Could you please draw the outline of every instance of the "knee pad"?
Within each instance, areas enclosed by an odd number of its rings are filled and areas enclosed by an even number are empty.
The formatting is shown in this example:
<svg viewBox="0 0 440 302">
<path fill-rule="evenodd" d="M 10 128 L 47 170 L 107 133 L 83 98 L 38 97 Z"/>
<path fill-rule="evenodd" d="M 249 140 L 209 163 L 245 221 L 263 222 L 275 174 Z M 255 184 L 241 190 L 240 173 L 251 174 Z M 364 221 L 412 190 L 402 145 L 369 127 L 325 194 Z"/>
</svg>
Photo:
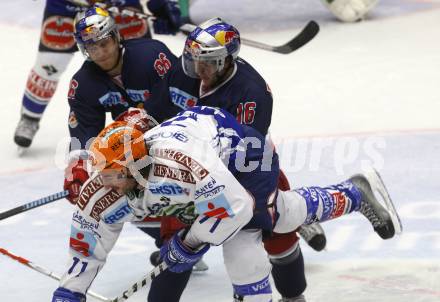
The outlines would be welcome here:
<svg viewBox="0 0 440 302">
<path fill-rule="evenodd" d="M 260 230 L 241 230 L 232 238 L 223 244 L 223 254 L 225 266 L 232 283 L 237 285 L 246 284 L 252 284 L 260 281 L 270 274 L 271 266 L 268 260 L 268 256 L 261 243 L 262 237 Z"/>
<path fill-rule="evenodd" d="M 52 98 L 56 90 L 59 79 L 73 56 L 73 54 L 67 53 L 39 52 L 38 53 L 36 61 L 32 69 L 29 74 L 27 81 L 23 98 L 23 113 L 32 117 L 40 118 L 49 102 Z"/>
</svg>

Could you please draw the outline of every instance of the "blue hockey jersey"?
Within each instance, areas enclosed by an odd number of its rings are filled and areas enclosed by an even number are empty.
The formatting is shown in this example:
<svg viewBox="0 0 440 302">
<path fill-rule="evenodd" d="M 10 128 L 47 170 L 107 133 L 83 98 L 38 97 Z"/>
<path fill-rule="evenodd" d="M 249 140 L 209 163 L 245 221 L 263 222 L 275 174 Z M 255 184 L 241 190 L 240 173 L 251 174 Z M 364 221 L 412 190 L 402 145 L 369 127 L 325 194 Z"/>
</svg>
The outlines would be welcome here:
<svg viewBox="0 0 440 302">
<path fill-rule="evenodd" d="M 74 17 L 76 13 L 83 8 L 79 5 L 74 2 L 76 1 L 62 0 L 46 0 L 46 11 L 52 13 L 50 14 L 55 14 L 63 16 L 69 16 Z M 108 7 L 114 6 L 123 7 L 128 7 L 126 6 L 135 7 L 141 9 L 140 2 L 139 0 L 111 0 L 106 2 L 108 3 Z M 92 2 L 94 1 L 89 1 Z"/>
<path fill-rule="evenodd" d="M 239 123 L 247 125 L 256 129 L 264 135 L 266 135 L 271 122 L 273 102 L 272 95 L 269 87 L 265 81 L 253 67 L 243 59 L 239 58 L 236 62 L 232 75 L 222 84 L 218 87 L 207 93 L 200 95 L 200 80 L 194 79 L 186 75 L 183 70 L 181 59 L 171 71 L 166 75 L 166 80 L 159 83 L 157 88 L 153 91 L 152 95 L 145 104 L 145 110 L 159 122 L 160 122 L 175 115 L 179 112 L 195 106 L 208 106 L 222 108 L 234 115 Z"/>
<path fill-rule="evenodd" d="M 113 119 L 131 107 L 141 108 L 150 95 L 152 87 L 164 78 L 171 66 L 176 64 L 176 58 L 162 42 L 156 40 L 134 39 L 123 42 L 123 65 L 120 80 L 113 79 L 91 61 L 86 61 L 72 79 L 69 88 L 68 99 L 70 108 L 69 123 L 69 129 L 72 140 L 71 149 L 84 149 L 88 140 L 96 136 L 105 127 L 106 112 L 111 112 Z"/>
</svg>

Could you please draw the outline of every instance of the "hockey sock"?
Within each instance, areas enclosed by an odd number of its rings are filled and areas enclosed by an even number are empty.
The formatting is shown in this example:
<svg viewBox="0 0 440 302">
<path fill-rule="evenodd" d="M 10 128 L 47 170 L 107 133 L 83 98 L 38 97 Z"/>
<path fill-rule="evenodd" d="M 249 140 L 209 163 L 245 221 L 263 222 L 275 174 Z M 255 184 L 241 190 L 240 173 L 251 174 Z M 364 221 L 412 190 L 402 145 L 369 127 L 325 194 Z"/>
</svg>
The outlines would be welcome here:
<svg viewBox="0 0 440 302">
<path fill-rule="evenodd" d="M 294 190 L 305 199 L 307 206 L 307 215 L 305 223 L 308 224 L 318 221 L 326 221 L 360 209 L 361 201 L 361 194 L 360 192 L 351 181 L 346 181 L 339 184 L 323 188 L 319 187 L 305 187 Z"/>
<path fill-rule="evenodd" d="M 150 290 L 148 296 L 148 302 L 178 302 L 189 280 L 192 271 L 191 270 L 180 273 L 174 273 L 167 270 L 156 277 L 152 282 Z"/>
<path fill-rule="evenodd" d="M 67 67 L 68 64 L 73 56 L 73 54 L 69 53 L 45 52 L 39 51 L 37 57 L 35 64 L 29 74 L 22 100 L 22 111 L 21 113 L 33 118 L 40 119 L 53 96 L 55 92 L 61 75 Z"/>
<path fill-rule="evenodd" d="M 296 297 L 300 295 L 305 291 L 306 287 L 306 282 L 304 270 L 304 261 L 302 253 L 299 245 L 296 250 L 288 256 L 281 258 L 271 259 L 272 267 L 272 274 L 276 288 L 283 298 L 291 298 Z"/>
</svg>

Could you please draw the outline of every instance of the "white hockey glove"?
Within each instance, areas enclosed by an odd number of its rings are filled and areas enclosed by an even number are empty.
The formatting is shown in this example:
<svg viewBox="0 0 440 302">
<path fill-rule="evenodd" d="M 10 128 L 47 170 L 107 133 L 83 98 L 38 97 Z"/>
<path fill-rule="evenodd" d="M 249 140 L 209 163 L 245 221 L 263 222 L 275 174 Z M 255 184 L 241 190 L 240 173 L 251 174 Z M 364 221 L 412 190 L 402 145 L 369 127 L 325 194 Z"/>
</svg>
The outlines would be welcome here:
<svg viewBox="0 0 440 302">
<path fill-rule="evenodd" d="M 355 22 L 363 19 L 369 11 L 371 11 L 373 7 L 377 4 L 379 0 L 321 0 L 324 4 L 338 19 L 344 22 Z"/>
</svg>

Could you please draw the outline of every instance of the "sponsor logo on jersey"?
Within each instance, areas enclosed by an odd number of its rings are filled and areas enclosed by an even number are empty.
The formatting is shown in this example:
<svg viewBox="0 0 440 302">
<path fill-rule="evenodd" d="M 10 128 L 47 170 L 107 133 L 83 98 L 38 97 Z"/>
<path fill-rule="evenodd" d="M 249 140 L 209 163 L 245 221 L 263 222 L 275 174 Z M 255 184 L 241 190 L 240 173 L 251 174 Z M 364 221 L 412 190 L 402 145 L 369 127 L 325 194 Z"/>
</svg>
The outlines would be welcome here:
<svg viewBox="0 0 440 302">
<path fill-rule="evenodd" d="M 333 210 L 334 201 L 332 197 L 325 193 L 320 191 L 311 190 L 312 194 L 312 198 L 317 198 L 317 200 L 322 200 L 323 209 L 322 214 L 322 215 L 319 219 L 323 221 L 328 220 L 330 217 Z"/>
<path fill-rule="evenodd" d="M 78 82 L 74 79 L 72 79 L 69 85 L 68 98 L 69 99 L 74 99 L 76 94 L 76 90 L 78 87 Z"/>
<path fill-rule="evenodd" d="M 70 128 L 76 128 L 78 125 L 78 120 L 77 120 L 75 112 L 71 111 L 69 115 L 68 122 Z"/>
<path fill-rule="evenodd" d="M 211 177 L 211 180 L 206 184 L 202 187 L 195 191 L 195 199 L 197 199 L 201 197 L 203 197 L 206 199 L 210 198 L 216 195 L 222 191 L 223 191 L 225 187 L 224 185 L 216 186 L 216 182 L 217 183 L 215 179 Z"/>
<path fill-rule="evenodd" d="M 197 179 L 201 180 L 205 178 L 209 173 L 206 169 L 195 160 L 179 151 L 167 149 L 152 149 L 153 156 L 174 161 L 182 165 L 190 170 Z"/>
<path fill-rule="evenodd" d="M 306 223 L 310 223 L 318 221 L 318 219 L 316 216 L 317 209 L 319 204 L 319 199 L 318 194 L 315 189 L 311 188 L 301 188 L 296 190 L 296 193 L 297 192 L 307 200 L 311 200 L 310 204 L 308 204 L 307 208 L 307 212 Z"/>
<path fill-rule="evenodd" d="M 100 237 L 100 235 L 96 233 L 97 228 L 98 230 L 99 224 L 100 223 L 95 222 L 91 222 L 84 218 L 79 211 L 76 211 L 73 215 L 72 220 L 77 223 L 77 224 L 81 230 L 88 231 L 94 233 Z"/>
<path fill-rule="evenodd" d="M 103 187 L 102 178 L 99 176 L 94 178 L 94 179 L 87 183 L 87 185 L 82 188 L 81 193 L 78 199 L 77 205 L 82 211 L 85 208 L 90 200 L 97 191 Z"/>
<path fill-rule="evenodd" d="M 181 195 L 186 194 L 184 195 L 189 195 L 190 192 L 188 188 L 183 188 L 177 184 L 164 182 L 165 183 L 160 183 L 156 184 L 154 183 L 150 183 L 148 189 L 152 194 L 159 195 L 169 195 L 173 196 L 177 195 Z"/>
<path fill-rule="evenodd" d="M 213 233 L 223 219 L 234 217 L 235 215 L 231 207 L 224 194 L 220 194 L 220 195 L 213 199 L 199 202 L 200 203 L 196 203 L 196 207 L 199 214 L 203 216 L 203 217 L 199 222 L 201 225 L 209 219 L 212 218 L 216 220 L 211 228 L 209 232 Z"/>
<path fill-rule="evenodd" d="M 164 178 L 168 178 L 184 182 L 194 184 L 196 183 L 194 178 L 190 171 L 182 169 L 175 168 L 160 164 L 155 164 L 154 167 L 154 175 L 160 177 Z"/>
<path fill-rule="evenodd" d="M 172 103 L 173 103 L 177 106 L 185 110 L 190 108 L 196 105 L 198 100 L 197 98 L 175 87 L 170 87 L 169 89 Z"/>
<path fill-rule="evenodd" d="M 120 34 L 126 40 L 136 38 L 140 38 L 146 35 L 148 29 L 148 25 L 146 21 L 135 16 L 118 15 L 114 17 Z"/>
<path fill-rule="evenodd" d="M 82 189 L 78 199 L 77 206 L 82 210 L 84 210 L 90 200 L 96 192 L 104 186 L 102 183 L 102 179 L 100 176 L 96 177 L 91 181 L 84 187 Z"/>
<path fill-rule="evenodd" d="M 57 87 L 58 82 L 56 81 L 46 79 L 40 76 L 36 71 L 32 69 L 29 75 L 26 86 L 26 92 L 31 98 L 36 99 L 47 102 L 51 99 L 54 94 Z"/>
<path fill-rule="evenodd" d="M 259 282 L 255 283 L 250 286 L 254 295 L 259 294 L 267 293 L 271 293 L 270 282 L 268 278 L 266 276 L 266 278 Z"/>
<path fill-rule="evenodd" d="M 92 256 L 96 247 L 97 241 L 97 240 L 94 235 L 94 234 L 87 232 L 81 231 L 72 226 L 71 227 L 71 232 L 69 244 L 71 249 L 84 256 L 84 257 L 88 257 Z"/>
<path fill-rule="evenodd" d="M 41 38 L 41 44 L 50 49 L 57 50 L 66 50 L 72 48 L 75 44 L 75 42 L 73 34 L 74 30 L 73 23 L 73 19 L 71 18 L 59 16 L 51 16 L 45 20 L 42 27 Z"/>
<path fill-rule="evenodd" d="M 100 220 L 100 214 L 108 208 L 113 204 L 120 198 L 123 196 L 119 194 L 119 193 L 113 190 L 110 190 L 94 204 L 90 213 L 90 216 L 99 222 Z"/>
<path fill-rule="evenodd" d="M 56 66 L 50 65 L 44 65 L 41 67 L 45 70 L 48 75 L 49 76 L 50 76 L 58 72 L 58 70 L 54 67 Z"/>
<path fill-rule="evenodd" d="M 171 61 L 165 56 L 167 55 L 161 52 L 158 56 L 158 60 L 157 58 L 154 63 L 154 67 L 159 77 L 163 78 L 164 76 L 168 71 L 171 67 Z"/>
<path fill-rule="evenodd" d="M 150 94 L 149 90 L 139 90 L 127 89 L 126 91 L 130 98 L 132 100 L 136 102 L 143 102 L 147 100 L 150 96 Z"/>
<path fill-rule="evenodd" d="M 158 138 L 162 138 L 166 139 L 169 138 L 173 138 L 180 141 L 185 143 L 189 140 L 187 136 L 182 132 L 178 131 L 177 132 L 171 131 L 164 131 L 157 133 L 153 133 L 152 135 L 145 137 L 145 141 L 149 142 Z"/>
<path fill-rule="evenodd" d="M 113 224 L 117 222 L 123 218 L 130 213 L 131 213 L 131 209 L 128 204 L 128 202 L 124 202 L 124 203 L 108 214 L 104 216 L 104 222 L 108 224 Z"/>
<path fill-rule="evenodd" d="M 331 219 L 341 216 L 346 212 L 347 206 L 350 202 L 350 201 L 347 197 L 343 192 L 334 192 L 330 194 L 333 196 L 335 205 L 331 214 Z"/>
<path fill-rule="evenodd" d="M 124 107 L 128 107 L 128 103 L 122 95 L 118 92 L 112 92 L 114 91 L 110 92 L 109 92 L 99 98 L 99 101 L 103 106 L 108 107 L 114 106 L 117 105 L 123 105 Z"/>
</svg>

